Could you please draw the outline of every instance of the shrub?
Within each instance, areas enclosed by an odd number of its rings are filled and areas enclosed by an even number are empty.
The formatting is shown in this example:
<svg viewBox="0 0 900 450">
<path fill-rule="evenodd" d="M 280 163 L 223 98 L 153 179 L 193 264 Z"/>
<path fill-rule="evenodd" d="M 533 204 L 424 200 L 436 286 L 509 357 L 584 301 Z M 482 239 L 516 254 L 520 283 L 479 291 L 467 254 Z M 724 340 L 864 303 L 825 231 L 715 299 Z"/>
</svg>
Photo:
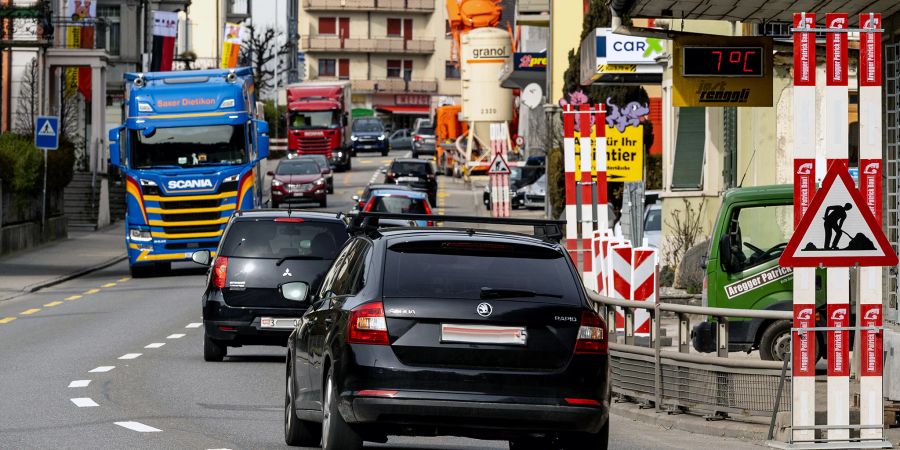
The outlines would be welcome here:
<svg viewBox="0 0 900 450">
<path fill-rule="evenodd" d="M 6 188 L 19 193 L 35 192 L 41 188 L 43 156 L 39 150 L 34 147 L 33 143 L 28 137 L 9 133 L 0 134 L 0 175 Z"/>
</svg>

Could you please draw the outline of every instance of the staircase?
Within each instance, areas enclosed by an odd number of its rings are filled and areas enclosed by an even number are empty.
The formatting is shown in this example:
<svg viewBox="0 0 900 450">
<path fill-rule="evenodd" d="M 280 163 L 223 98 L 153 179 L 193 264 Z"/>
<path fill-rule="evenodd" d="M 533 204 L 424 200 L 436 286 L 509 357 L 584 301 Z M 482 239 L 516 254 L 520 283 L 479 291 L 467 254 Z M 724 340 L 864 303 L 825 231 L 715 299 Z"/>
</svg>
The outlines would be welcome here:
<svg viewBox="0 0 900 450">
<path fill-rule="evenodd" d="M 97 179 L 94 188 L 91 187 L 92 175 L 88 172 L 75 172 L 72 180 L 65 189 L 64 210 L 66 217 L 69 231 L 91 231 L 96 230 L 97 220 L 97 207 L 99 200 L 99 176 Z"/>
</svg>

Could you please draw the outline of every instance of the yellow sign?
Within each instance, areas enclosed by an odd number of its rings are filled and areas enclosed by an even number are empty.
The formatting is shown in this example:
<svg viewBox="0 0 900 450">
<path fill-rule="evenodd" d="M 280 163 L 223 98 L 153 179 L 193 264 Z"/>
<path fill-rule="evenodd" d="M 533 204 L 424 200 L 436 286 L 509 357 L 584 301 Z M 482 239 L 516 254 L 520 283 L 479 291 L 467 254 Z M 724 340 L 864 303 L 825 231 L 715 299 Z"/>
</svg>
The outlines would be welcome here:
<svg viewBox="0 0 900 450">
<path fill-rule="evenodd" d="M 607 181 L 614 182 L 637 182 L 643 180 L 643 125 L 635 127 L 627 126 L 622 133 L 615 127 L 606 127 L 607 148 L 606 173 Z"/>
<path fill-rule="evenodd" d="M 616 73 L 633 73 L 637 72 L 637 66 L 633 64 L 600 64 L 597 68 L 597 74 Z"/>
<path fill-rule="evenodd" d="M 771 107 L 773 103 L 773 46 L 771 38 L 758 37 L 704 36 L 683 36 L 675 39 L 673 49 L 673 106 L 680 107 Z"/>
</svg>

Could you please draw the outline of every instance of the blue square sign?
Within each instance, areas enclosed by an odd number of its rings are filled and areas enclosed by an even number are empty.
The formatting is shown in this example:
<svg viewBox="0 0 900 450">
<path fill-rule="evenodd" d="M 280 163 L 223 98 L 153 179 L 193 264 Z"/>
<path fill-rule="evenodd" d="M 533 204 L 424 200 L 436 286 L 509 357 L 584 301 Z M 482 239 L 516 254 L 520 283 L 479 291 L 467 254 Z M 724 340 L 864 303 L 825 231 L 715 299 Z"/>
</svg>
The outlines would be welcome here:
<svg viewBox="0 0 900 450">
<path fill-rule="evenodd" d="M 58 148 L 59 136 L 59 118 L 55 116 L 37 116 L 35 123 L 35 129 L 34 133 L 35 139 L 35 147 L 47 150 L 55 150 Z"/>
</svg>

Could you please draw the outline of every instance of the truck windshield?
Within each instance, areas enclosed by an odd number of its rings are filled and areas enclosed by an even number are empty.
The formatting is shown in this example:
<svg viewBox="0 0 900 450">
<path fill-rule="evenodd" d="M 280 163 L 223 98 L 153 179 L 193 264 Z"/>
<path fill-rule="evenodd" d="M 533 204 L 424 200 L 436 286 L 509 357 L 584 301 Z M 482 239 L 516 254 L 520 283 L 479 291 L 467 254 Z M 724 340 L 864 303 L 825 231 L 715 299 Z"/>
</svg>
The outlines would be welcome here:
<svg viewBox="0 0 900 450">
<path fill-rule="evenodd" d="M 290 125 L 291 129 L 309 129 L 336 128 L 340 127 L 340 118 L 338 110 L 330 110 L 326 111 L 292 111 L 291 116 Z"/>
<path fill-rule="evenodd" d="M 769 206 L 745 207 L 734 210 L 732 214 L 729 229 L 731 235 L 732 257 L 731 265 L 738 271 L 742 271 L 771 260 L 777 259 L 783 251 L 793 231 L 793 205 L 771 205 Z"/>
<path fill-rule="evenodd" d="M 157 128 L 148 136 L 141 130 L 130 130 L 131 158 L 133 168 L 151 168 L 157 166 L 176 166 L 187 167 L 211 164 L 242 164 L 248 161 L 247 152 L 246 129 L 245 125 L 213 125 L 207 126 Z"/>
</svg>

